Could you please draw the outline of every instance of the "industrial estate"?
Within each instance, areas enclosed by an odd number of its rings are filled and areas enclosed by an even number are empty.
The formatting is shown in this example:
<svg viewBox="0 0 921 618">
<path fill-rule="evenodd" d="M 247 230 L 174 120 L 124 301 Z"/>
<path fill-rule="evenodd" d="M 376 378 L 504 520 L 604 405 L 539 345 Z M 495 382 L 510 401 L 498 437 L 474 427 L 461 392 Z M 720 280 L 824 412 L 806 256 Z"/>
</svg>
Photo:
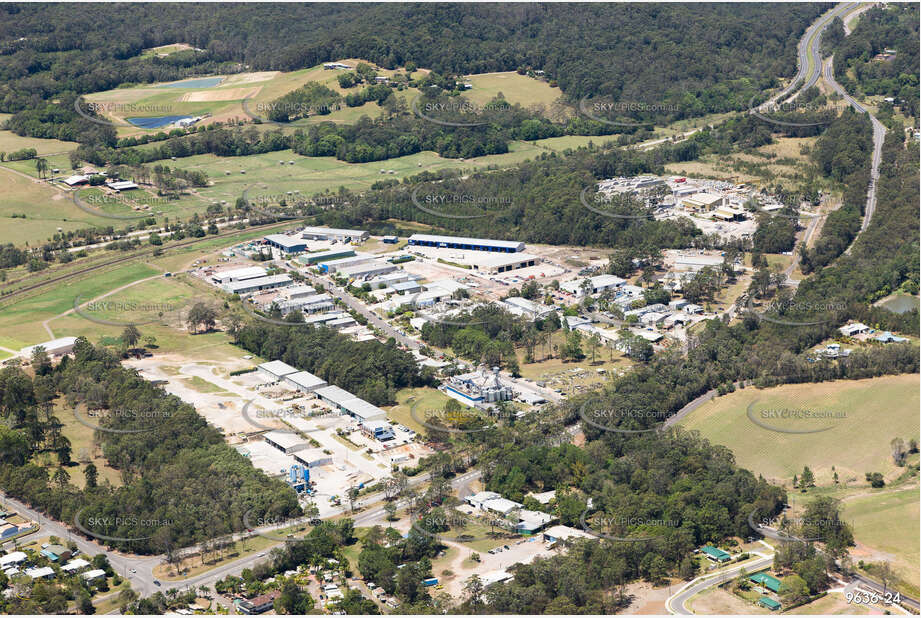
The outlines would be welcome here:
<svg viewBox="0 0 921 618">
<path fill-rule="evenodd" d="M 921 592 L 919 522 L 918 5 L 746 3 L 728 13 L 716 5 L 453 5 L 450 19 L 424 5 L 187 5 L 186 28 L 145 26 L 129 37 L 127 23 L 181 17 L 170 4 L 88 5 L 10 8 L 0 39 L 0 175 L 11 189 L 0 210 L 0 612 L 11 614 L 707 614 L 919 614 Z M 607 67 L 608 48 L 650 59 L 634 70 Z M 658 53 L 677 66 L 694 58 L 693 76 L 662 66 Z M 675 23 L 688 23 L 699 42 L 675 34 Z M 508 59 L 472 61 L 493 47 Z M 257 42 L 253 23 L 278 35 Z M 224 40 L 213 31 L 213 18 L 226 19 Z M 420 50 L 446 38 L 442 55 Z M 84 43 L 73 24 L 90 20 Z M 112 65 L 111 78 L 86 67 Z"/>
</svg>

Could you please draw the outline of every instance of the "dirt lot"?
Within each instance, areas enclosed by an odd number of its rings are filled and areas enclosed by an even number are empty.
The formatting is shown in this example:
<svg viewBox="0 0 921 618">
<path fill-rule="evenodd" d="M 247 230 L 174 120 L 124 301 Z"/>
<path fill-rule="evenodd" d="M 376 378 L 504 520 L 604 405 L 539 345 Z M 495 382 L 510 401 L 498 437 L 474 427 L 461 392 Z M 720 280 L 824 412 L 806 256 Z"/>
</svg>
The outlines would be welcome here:
<svg viewBox="0 0 921 618">
<path fill-rule="evenodd" d="M 250 87 L 248 88 L 238 88 L 222 89 L 207 91 L 200 91 L 185 93 L 180 99 L 181 102 L 198 102 L 221 101 L 228 101 L 237 100 L 254 97 L 261 89 L 261 87 Z"/>
</svg>

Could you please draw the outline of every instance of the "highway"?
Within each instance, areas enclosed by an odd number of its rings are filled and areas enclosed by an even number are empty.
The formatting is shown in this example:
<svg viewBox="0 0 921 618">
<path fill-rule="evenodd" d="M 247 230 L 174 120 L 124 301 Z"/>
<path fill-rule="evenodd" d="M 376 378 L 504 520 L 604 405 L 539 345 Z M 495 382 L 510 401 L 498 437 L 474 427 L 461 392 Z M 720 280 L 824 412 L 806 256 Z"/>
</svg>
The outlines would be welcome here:
<svg viewBox="0 0 921 618">
<path fill-rule="evenodd" d="M 867 201 L 861 231 L 865 231 L 868 227 L 875 212 L 877 198 L 876 194 L 879 175 L 879 168 L 881 160 L 881 151 L 885 138 L 886 130 L 880 121 L 850 95 L 834 78 L 833 61 L 833 55 L 825 63 L 823 69 L 823 77 L 826 83 L 859 113 L 868 113 L 873 127 L 873 154 L 871 164 L 871 180 L 868 188 Z"/>
</svg>

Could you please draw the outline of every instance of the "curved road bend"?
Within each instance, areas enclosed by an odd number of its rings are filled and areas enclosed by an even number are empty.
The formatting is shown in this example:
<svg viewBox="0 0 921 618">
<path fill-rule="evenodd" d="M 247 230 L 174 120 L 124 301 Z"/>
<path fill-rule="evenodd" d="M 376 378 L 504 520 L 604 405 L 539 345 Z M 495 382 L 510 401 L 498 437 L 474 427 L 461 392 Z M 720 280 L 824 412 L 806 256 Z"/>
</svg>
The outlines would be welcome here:
<svg viewBox="0 0 921 618">
<path fill-rule="evenodd" d="M 671 614 L 690 615 L 695 614 L 685 605 L 693 596 L 708 588 L 731 580 L 738 576 L 742 570 L 752 572 L 769 567 L 773 564 L 773 555 L 752 562 L 748 562 L 722 572 L 714 576 L 708 576 L 696 583 L 692 582 L 683 589 L 671 597 L 666 602 L 666 608 Z"/>
</svg>

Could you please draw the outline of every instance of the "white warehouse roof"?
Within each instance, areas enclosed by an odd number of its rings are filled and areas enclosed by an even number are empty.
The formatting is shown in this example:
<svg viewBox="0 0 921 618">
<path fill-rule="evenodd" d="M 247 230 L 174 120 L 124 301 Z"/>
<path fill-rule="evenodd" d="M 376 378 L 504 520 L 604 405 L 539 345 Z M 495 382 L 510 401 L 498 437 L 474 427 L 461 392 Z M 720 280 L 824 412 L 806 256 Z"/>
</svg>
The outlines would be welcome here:
<svg viewBox="0 0 921 618">
<path fill-rule="evenodd" d="M 509 249 L 516 251 L 523 251 L 525 246 L 524 242 L 518 241 L 509 241 L 477 238 L 422 234 L 414 234 L 409 237 L 410 243 L 416 241 L 436 243 L 455 244 L 478 246 L 488 246 Z"/>
<path fill-rule="evenodd" d="M 297 369 L 279 360 L 274 360 L 272 361 L 260 364 L 257 368 L 268 372 L 276 376 L 281 377 L 297 373 Z"/>
</svg>

